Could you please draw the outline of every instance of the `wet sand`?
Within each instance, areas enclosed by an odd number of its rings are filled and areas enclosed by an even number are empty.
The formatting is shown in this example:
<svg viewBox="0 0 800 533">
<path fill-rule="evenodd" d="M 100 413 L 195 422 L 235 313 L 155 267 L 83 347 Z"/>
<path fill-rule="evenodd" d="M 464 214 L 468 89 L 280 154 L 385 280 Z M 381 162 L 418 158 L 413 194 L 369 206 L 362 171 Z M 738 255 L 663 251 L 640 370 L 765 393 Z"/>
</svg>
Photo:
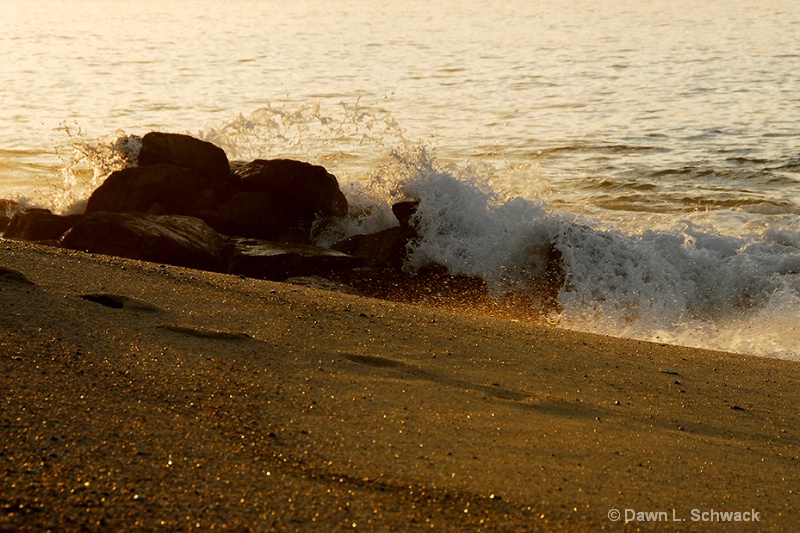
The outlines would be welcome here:
<svg viewBox="0 0 800 533">
<path fill-rule="evenodd" d="M 661 345 L 565 331 L 534 324 L 365 298 L 2 240 L 0 267 L 23 273 L 0 272 L 0 531 L 200 530 L 403 531 L 413 530 L 490 531 L 634 529 L 737 530 L 721 513 L 740 513 L 741 529 L 785 531 L 800 528 L 800 413 L 800 368 L 797 363 Z"/>
</svg>

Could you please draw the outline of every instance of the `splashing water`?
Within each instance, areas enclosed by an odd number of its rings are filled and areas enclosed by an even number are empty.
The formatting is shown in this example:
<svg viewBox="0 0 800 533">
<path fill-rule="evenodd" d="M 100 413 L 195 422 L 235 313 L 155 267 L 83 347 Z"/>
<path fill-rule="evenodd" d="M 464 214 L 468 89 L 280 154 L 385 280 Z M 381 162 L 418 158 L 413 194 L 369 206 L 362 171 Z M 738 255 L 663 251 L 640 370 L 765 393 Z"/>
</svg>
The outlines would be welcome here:
<svg viewBox="0 0 800 533">
<path fill-rule="evenodd" d="M 357 99 L 354 104 L 342 104 L 335 110 L 323 110 L 318 102 L 289 108 L 285 105 L 268 105 L 246 115 L 240 114 L 218 126 L 210 126 L 195 133 L 188 134 L 221 147 L 231 160 L 246 160 L 284 157 L 300 159 L 324 165 L 342 178 L 359 174 L 366 167 L 384 158 L 388 145 L 403 145 L 407 143 L 400 127 L 388 111 L 362 106 Z M 102 138 L 89 138 L 78 125 L 72 126 L 63 123 L 57 130 L 67 138 L 55 147 L 60 160 L 60 182 L 55 186 L 38 189 L 30 198 L 22 198 L 24 205 L 45 207 L 64 214 L 81 212 L 89 195 L 114 171 L 136 164 L 142 136 L 129 134 L 120 130 Z"/>
<path fill-rule="evenodd" d="M 283 105 L 268 105 L 247 115 L 240 114 L 219 126 L 213 126 L 200 131 L 195 135 L 224 149 L 231 160 L 249 160 L 263 158 L 295 157 L 307 160 L 323 162 L 332 168 L 352 170 L 345 162 L 363 155 L 374 157 L 381 155 L 387 145 L 405 144 L 403 131 L 388 111 L 378 108 L 361 107 L 360 100 L 351 105 L 342 103 L 335 111 L 323 110 L 318 102 L 306 104 L 293 109 Z"/>
<path fill-rule="evenodd" d="M 67 214 L 82 213 L 85 209 L 86 201 L 90 195 L 113 171 L 136 165 L 141 144 L 141 137 L 134 135 L 128 135 L 122 131 L 118 131 L 111 135 L 100 139 L 87 139 L 79 127 L 74 130 L 65 124 L 58 129 L 68 138 L 56 147 L 61 162 L 60 173 L 62 181 L 48 189 L 40 189 L 28 203 L 38 203 L 58 213 Z"/>
<path fill-rule="evenodd" d="M 551 210 L 544 202 L 516 197 L 502 197 L 475 168 L 438 164 L 422 146 L 393 151 L 391 164 L 385 165 L 373 178 L 382 186 L 384 202 L 403 197 L 420 199 L 420 205 L 412 220 L 420 237 L 409 246 L 408 269 L 435 263 L 447 266 L 451 273 L 482 277 L 496 296 L 515 290 L 532 290 L 533 280 L 543 272 L 551 244 L 559 251 L 566 281 L 559 294 L 561 310 L 550 317 L 550 322 L 564 327 L 645 340 L 787 358 L 800 357 L 800 334 L 793 332 L 793 318 L 800 307 L 800 233 L 769 228 L 761 233 L 735 237 L 686 221 L 675 230 L 628 232 L 585 218 Z M 344 233 L 359 233 L 368 223 L 371 231 L 382 229 L 376 220 L 387 221 L 385 208 L 375 215 L 358 219 Z"/>
<path fill-rule="evenodd" d="M 422 201 L 412 220 L 420 237 L 410 245 L 406 267 L 412 270 L 434 262 L 447 267 L 451 273 L 482 277 L 496 296 L 512 291 L 535 291 L 533 280 L 543 272 L 550 248 L 557 249 L 566 280 L 558 295 L 560 309 L 549 317 L 551 322 L 564 327 L 633 338 L 788 358 L 800 358 L 800 333 L 794 333 L 793 319 L 800 308 L 800 232 L 768 226 L 763 231 L 733 236 L 722 233 L 710 223 L 679 221 L 673 229 L 637 229 L 628 225 L 617 227 L 548 205 L 540 198 L 515 196 L 499 192 L 493 169 L 487 165 L 439 164 L 431 147 L 409 142 L 390 115 L 378 109 L 366 110 L 355 104 L 331 113 L 311 104 L 292 109 L 271 105 L 194 135 L 223 147 L 232 159 L 292 157 L 322 164 L 337 175 L 350 204 L 349 216 L 315 228 L 315 241 L 324 247 L 353 234 L 372 233 L 398 224 L 390 209 L 397 200 L 414 198 Z M 63 183 L 47 197 L 49 205 L 62 212 L 77 212 L 91 191 L 112 171 L 136 163 L 141 138 L 120 131 L 105 139 L 87 140 L 81 131 L 63 127 L 69 140 L 61 145 Z"/>
</svg>

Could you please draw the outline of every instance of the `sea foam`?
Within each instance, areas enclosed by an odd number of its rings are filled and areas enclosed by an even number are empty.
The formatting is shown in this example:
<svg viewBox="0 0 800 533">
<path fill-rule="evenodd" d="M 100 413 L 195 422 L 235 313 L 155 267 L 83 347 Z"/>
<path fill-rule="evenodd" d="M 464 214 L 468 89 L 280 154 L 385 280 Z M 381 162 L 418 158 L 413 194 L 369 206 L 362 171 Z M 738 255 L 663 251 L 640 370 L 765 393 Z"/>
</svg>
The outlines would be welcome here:
<svg viewBox="0 0 800 533">
<path fill-rule="evenodd" d="M 638 232 L 609 227 L 606 223 L 552 209 L 542 200 L 505 196 L 491 187 L 491 183 L 469 167 L 438 164 L 423 147 L 394 153 L 394 169 L 390 164 L 379 174 L 384 178 L 390 174 L 397 182 L 391 190 L 422 202 L 413 219 L 420 237 L 410 244 L 406 267 L 412 270 L 433 262 L 447 266 L 451 273 L 483 277 L 495 295 L 534 288 L 533 279 L 543 271 L 551 245 L 560 253 L 566 281 L 559 294 L 561 310 L 548 318 L 552 323 L 571 328 L 640 339 L 755 354 L 797 358 L 800 336 L 792 333 L 791 321 L 800 307 L 800 233 L 769 228 L 759 234 L 734 236 L 722 234 L 712 226 L 700 226 L 688 220 L 677 221 L 673 230 L 641 228 Z"/>
</svg>

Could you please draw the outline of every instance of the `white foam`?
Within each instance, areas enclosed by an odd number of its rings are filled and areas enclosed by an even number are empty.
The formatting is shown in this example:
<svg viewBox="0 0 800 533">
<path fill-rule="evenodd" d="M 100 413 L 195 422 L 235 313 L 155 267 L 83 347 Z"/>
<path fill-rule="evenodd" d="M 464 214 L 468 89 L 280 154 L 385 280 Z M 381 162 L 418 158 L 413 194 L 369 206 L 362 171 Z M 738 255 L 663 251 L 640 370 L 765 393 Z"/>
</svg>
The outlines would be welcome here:
<svg viewBox="0 0 800 533">
<path fill-rule="evenodd" d="M 519 198 L 503 199 L 491 188 L 487 181 L 470 168 L 450 166 L 440 169 L 424 150 L 418 150 L 414 155 L 417 171 L 404 182 L 402 189 L 407 196 L 421 200 L 413 219 L 420 238 L 410 248 L 408 267 L 417 268 L 433 262 L 444 265 L 453 273 L 483 277 L 496 292 L 521 288 L 535 275 L 543 269 L 553 224 L 542 203 Z M 410 169 L 409 161 L 403 161 Z"/>
<path fill-rule="evenodd" d="M 733 237 L 700 230 L 688 224 L 682 232 L 648 231 L 632 235 L 616 231 L 600 231 L 585 227 L 565 227 L 558 237 L 557 246 L 563 253 L 569 281 L 560 298 L 565 307 L 560 322 L 568 327 L 664 342 L 756 354 L 795 357 L 800 351 L 797 335 L 792 336 L 786 316 L 795 316 L 800 306 L 800 248 L 774 241 L 769 231 L 762 235 Z M 800 236 L 783 233 L 783 239 L 796 241 Z"/>
<path fill-rule="evenodd" d="M 614 335 L 754 354 L 793 358 L 800 352 L 799 334 L 794 334 L 792 321 L 800 307 L 800 233 L 773 229 L 745 236 L 724 235 L 711 226 L 700 227 L 686 220 L 671 230 L 628 232 L 551 210 L 542 202 L 520 198 L 503 198 L 469 167 L 441 166 L 424 149 L 395 152 L 393 176 L 402 195 L 422 200 L 413 220 L 421 238 L 411 245 L 407 266 L 413 269 L 429 263 L 445 264 L 452 273 L 481 276 L 496 293 L 526 288 L 532 277 L 541 272 L 551 241 L 561 253 L 568 281 L 559 296 L 564 310 L 553 320 L 563 326 Z"/>
</svg>

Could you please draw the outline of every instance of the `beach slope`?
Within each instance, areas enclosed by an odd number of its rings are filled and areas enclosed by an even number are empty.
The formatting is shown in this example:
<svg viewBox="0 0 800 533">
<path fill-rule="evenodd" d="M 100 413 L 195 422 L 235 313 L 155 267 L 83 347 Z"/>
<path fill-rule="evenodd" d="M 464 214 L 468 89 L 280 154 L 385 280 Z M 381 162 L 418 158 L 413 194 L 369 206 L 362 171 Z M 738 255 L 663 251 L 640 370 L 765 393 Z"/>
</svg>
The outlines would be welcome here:
<svg viewBox="0 0 800 533">
<path fill-rule="evenodd" d="M 408 531 L 418 529 L 524 531 L 528 530 L 651 529 L 656 519 L 660 528 L 791 530 L 800 528 L 800 413 L 800 367 L 796 363 L 581 334 L 528 323 L 357 297 L 350 295 L 7 241 L 2 241 L 0 255 L 0 531 L 167 529 Z"/>
</svg>

